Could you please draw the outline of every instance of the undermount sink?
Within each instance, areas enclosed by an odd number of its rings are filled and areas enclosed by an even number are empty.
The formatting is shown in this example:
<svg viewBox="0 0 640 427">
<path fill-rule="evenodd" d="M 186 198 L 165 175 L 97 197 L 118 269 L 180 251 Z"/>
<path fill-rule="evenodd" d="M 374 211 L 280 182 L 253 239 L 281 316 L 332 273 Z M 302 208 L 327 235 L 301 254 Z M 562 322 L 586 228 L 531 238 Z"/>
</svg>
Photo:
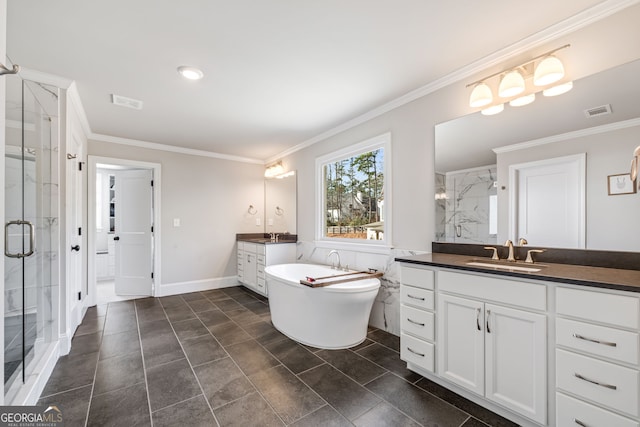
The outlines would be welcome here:
<svg viewBox="0 0 640 427">
<path fill-rule="evenodd" d="M 534 272 L 538 272 L 542 270 L 543 265 L 528 266 L 524 266 L 521 264 L 510 263 L 506 264 L 494 262 L 479 260 L 473 260 L 465 263 L 466 265 L 473 266 L 489 268 L 493 268 L 507 271 Z"/>
</svg>

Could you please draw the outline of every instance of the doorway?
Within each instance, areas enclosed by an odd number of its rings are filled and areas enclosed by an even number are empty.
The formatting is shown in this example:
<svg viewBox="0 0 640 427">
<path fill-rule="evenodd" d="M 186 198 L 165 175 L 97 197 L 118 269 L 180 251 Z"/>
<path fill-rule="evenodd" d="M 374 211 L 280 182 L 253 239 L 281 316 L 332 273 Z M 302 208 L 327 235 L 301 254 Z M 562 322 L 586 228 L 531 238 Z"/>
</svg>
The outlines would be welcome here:
<svg viewBox="0 0 640 427">
<path fill-rule="evenodd" d="M 95 305 L 155 295 L 155 283 L 159 283 L 159 276 L 156 272 L 159 268 L 159 187 L 160 165 L 155 164 L 118 159 L 89 156 L 89 255 L 89 292 L 88 305 Z"/>
</svg>

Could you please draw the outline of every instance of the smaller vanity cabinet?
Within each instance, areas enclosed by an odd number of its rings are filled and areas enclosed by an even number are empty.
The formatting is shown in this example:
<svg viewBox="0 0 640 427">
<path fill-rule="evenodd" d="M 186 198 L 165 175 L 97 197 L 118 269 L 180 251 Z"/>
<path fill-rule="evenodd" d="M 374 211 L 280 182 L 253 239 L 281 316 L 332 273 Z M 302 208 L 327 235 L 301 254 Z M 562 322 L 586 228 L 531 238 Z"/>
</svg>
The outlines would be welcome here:
<svg viewBox="0 0 640 427">
<path fill-rule="evenodd" d="M 640 388 L 639 355 L 640 299 L 637 295 L 629 293 L 557 287 L 556 295 L 556 425 L 605 426 L 640 426 Z"/>
<path fill-rule="evenodd" d="M 265 273 L 265 267 L 271 265 L 295 262 L 296 254 L 296 243 L 282 243 L 268 244 L 238 241 L 237 257 L 238 261 L 238 280 L 244 285 L 254 291 L 262 295 L 267 296 L 268 292 Z"/>
<path fill-rule="evenodd" d="M 401 359 L 405 361 L 411 366 L 430 372 L 434 372 L 435 340 L 435 323 L 434 274 L 432 270 L 416 267 L 403 266 L 401 268 L 401 278 L 402 284 L 400 288 L 401 344 Z"/>
<path fill-rule="evenodd" d="M 437 324 L 437 373 L 440 377 L 539 423 L 546 424 L 547 418 L 547 344 L 546 285 L 441 270 L 437 272 Z"/>
</svg>

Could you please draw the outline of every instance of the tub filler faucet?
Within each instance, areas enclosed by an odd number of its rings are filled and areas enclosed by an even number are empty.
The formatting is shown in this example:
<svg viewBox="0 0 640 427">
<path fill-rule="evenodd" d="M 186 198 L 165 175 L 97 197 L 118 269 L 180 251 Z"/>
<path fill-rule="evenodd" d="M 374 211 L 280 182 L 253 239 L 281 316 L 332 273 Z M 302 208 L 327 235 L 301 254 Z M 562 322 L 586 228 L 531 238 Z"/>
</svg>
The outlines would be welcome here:
<svg viewBox="0 0 640 427">
<path fill-rule="evenodd" d="M 331 256 L 335 254 L 336 256 L 337 262 L 337 266 L 333 263 L 331 263 L 331 267 L 334 269 L 340 270 L 341 269 L 341 265 L 340 258 L 339 254 L 337 250 L 331 250 L 327 256 L 327 260 L 330 260 Z"/>
</svg>

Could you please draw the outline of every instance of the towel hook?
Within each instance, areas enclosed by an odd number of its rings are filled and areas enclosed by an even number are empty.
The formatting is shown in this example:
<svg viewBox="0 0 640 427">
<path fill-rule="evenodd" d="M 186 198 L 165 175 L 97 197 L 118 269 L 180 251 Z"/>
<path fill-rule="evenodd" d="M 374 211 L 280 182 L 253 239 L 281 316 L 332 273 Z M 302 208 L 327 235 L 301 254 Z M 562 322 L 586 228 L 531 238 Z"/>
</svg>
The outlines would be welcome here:
<svg viewBox="0 0 640 427">
<path fill-rule="evenodd" d="M 8 69 L 4 64 L 0 63 L 0 77 L 1 75 L 12 74 L 17 74 L 20 70 L 20 66 L 16 64 L 13 65 L 12 69 Z"/>
<path fill-rule="evenodd" d="M 276 215 L 281 216 L 284 214 L 284 210 L 278 206 L 276 206 L 275 211 Z"/>
<path fill-rule="evenodd" d="M 255 215 L 257 213 L 257 209 L 252 205 L 250 205 L 247 211 L 250 215 Z"/>
</svg>

